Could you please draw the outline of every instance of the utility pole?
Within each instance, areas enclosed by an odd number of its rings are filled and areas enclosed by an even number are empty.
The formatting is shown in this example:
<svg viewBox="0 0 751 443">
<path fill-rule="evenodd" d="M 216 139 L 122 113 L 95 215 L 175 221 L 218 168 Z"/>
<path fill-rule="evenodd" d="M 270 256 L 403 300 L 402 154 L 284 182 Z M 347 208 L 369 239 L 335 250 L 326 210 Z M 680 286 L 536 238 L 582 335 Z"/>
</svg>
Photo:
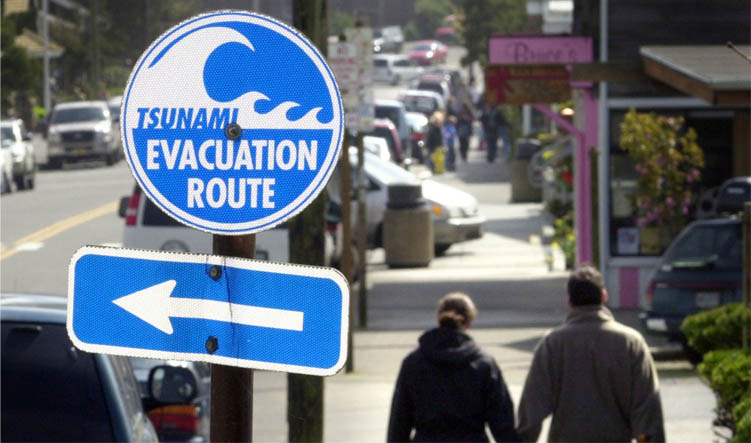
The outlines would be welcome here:
<svg viewBox="0 0 751 443">
<path fill-rule="evenodd" d="M 296 374 L 288 374 L 288 442 L 323 442 L 323 410 L 324 384 L 322 377 Z M 325 266 L 324 246 L 326 194 L 324 190 L 301 214 L 291 220 L 289 224 L 290 246 L 290 262 L 295 263 L 321 266 Z M 327 19 L 327 0 L 293 0 L 293 26 L 306 35 L 325 57 L 327 51 L 328 24 Z"/>
<path fill-rule="evenodd" d="M 43 0 L 43 9 L 42 30 L 44 43 L 43 62 L 43 104 L 45 111 L 45 116 L 48 117 L 51 109 L 50 88 L 50 82 L 49 49 L 49 37 L 48 14 L 48 4 L 49 0 Z"/>
<path fill-rule="evenodd" d="M 367 247 L 367 227 L 366 194 L 367 192 L 364 168 L 364 136 L 362 132 L 358 132 L 357 137 L 357 154 L 358 158 L 357 171 L 357 190 L 358 212 L 357 241 L 358 250 L 359 280 L 358 288 L 359 298 L 358 308 L 359 318 L 359 325 L 363 328 L 367 328 L 367 281 L 366 277 L 367 259 L 366 255 Z"/>
<path fill-rule="evenodd" d="M 746 201 L 743 211 L 742 219 L 743 259 L 743 283 L 742 287 L 743 293 L 743 303 L 746 309 L 751 309 L 751 203 Z M 743 328 L 743 346 L 745 350 L 751 349 L 751 325 L 745 322 Z"/>
<path fill-rule="evenodd" d="M 342 243 L 342 255 L 340 261 L 341 270 L 350 286 L 353 284 L 353 266 L 351 216 L 351 170 L 349 157 L 350 135 L 349 130 L 345 129 L 340 161 L 341 207 Z M 350 303 L 347 358 L 345 369 L 347 373 L 354 372 L 354 346 L 353 342 L 354 320 L 354 305 L 353 301 L 354 295 L 350 292 Z"/>
<path fill-rule="evenodd" d="M 239 367 L 212 364 L 211 371 L 211 417 L 210 432 L 211 440 L 219 442 L 236 441 L 252 441 L 253 370 Z M 213 255 L 250 258 L 255 258 L 255 235 L 226 236 L 213 234 Z"/>
</svg>

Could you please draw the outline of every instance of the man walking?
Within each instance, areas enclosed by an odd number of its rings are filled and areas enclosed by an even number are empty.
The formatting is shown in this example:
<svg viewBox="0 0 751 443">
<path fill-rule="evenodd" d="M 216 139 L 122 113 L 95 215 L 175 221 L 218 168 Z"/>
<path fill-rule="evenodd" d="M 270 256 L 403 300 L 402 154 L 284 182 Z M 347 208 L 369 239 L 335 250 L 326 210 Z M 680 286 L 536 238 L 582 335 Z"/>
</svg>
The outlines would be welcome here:
<svg viewBox="0 0 751 443">
<path fill-rule="evenodd" d="M 650 352 L 642 336 L 636 331 L 615 321 L 611 312 L 604 305 L 608 297 L 600 273 L 592 266 L 582 266 L 571 273 L 567 286 L 571 310 L 564 324 L 547 333 L 537 346 L 530 371 L 527 377 L 519 407 L 519 433 L 524 441 L 536 441 L 540 433 L 542 421 L 552 413 L 553 417 L 548 437 L 549 441 L 655 441 L 665 441 L 657 375 Z"/>
</svg>

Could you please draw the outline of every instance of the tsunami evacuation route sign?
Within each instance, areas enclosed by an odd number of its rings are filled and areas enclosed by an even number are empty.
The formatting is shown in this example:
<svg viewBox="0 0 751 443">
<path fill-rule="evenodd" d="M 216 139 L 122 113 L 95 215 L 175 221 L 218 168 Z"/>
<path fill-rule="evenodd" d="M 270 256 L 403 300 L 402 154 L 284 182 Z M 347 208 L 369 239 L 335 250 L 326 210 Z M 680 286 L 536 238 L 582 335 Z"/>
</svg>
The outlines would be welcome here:
<svg viewBox="0 0 751 443">
<path fill-rule="evenodd" d="M 269 229 L 299 213 L 319 194 L 332 174 L 339 152 L 343 128 L 341 99 L 333 75 L 322 56 L 308 40 L 292 28 L 267 17 L 241 11 L 228 11 L 202 15 L 176 26 L 157 39 L 137 62 L 125 91 L 122 108 L 121 129 L 126 157 L 135 178 L 148 197 L 169 215 L 184 224 L 211 233 L 229 235 L 250 234 Z M 230 124 L 237 124 L 242 130 L 238 138 L 229 137 L 224 131 Z"/>
</svg>

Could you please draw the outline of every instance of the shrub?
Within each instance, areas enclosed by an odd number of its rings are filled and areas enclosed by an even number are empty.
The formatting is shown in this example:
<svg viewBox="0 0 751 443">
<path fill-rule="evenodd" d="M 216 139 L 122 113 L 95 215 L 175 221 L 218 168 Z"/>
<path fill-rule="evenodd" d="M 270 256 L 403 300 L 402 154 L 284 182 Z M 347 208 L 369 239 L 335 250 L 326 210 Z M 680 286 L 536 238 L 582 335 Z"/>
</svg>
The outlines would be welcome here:
<svg viewBox="0 0 751 443">
<path fill-rule="evenodd" d="M 747 395 L 745 399 L 744 399 L 733 408 L 733 416 L 735 420 L 736 431 L 733 438 L 734 442 L 751 442 L 751 395 Z"/>
<path fill-rule="evenodd" d="M 701 354 L 716 350 L 742 348 L 742 335 L 743 325 L 751 323 L 751 310 L 738 302 L 688 316 L 684 321 L 681 328 L 686 336 L 689 345 Z"/>
<path fill-rule="evenodd" d="M 715 424 L 727 427 L 733 431 L 734 437 L 740 439 L 741 430 L 747 433 L 750 417 L 746 417 L 749 413 L 748 399 L 751 395 L 751 351 L 745 351 L 738 349 L 712 351 L 706 354 L 703 361 L 698 367 L 699 373 L 707 379 L 717 398 L 716 415 Z"/>
</svg>

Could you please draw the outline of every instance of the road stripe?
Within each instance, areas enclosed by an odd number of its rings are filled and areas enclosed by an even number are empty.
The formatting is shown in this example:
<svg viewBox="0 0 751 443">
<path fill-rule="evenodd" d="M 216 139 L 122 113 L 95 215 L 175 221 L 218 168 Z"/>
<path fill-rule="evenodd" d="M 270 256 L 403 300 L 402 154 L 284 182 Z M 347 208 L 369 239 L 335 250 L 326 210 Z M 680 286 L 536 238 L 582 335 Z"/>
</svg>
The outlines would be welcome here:
<svg viewBox="0 0 751 443">
<path fill-rule="evenodd" d="M 117 200 L 96 208 L 70 217 L 43 228 L 20 239 L 14 242 L 14 246 L 0 253 L 0 260 L 7 259 L 22 250 L 24 244 L 29 243 L 41 243 L 48 239 L 65 231 L 97 218 L 114 212 L 118 209 L 119 201 Z"/>
</svg>

